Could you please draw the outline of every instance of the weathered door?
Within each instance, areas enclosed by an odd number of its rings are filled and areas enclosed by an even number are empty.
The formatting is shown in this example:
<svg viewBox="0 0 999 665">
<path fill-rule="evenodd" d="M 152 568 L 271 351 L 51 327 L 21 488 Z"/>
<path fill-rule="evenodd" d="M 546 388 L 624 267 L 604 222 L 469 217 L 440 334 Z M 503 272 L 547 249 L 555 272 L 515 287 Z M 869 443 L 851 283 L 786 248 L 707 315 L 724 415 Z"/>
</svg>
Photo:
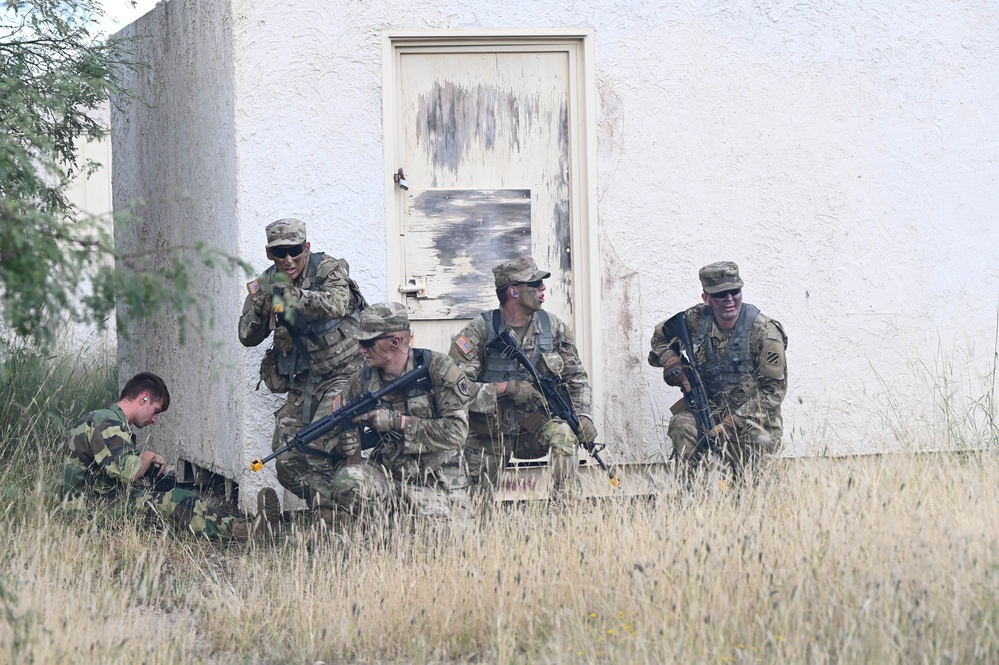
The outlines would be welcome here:
<svg viewBox="0 0 999 665">
<path fill-rule="evenodd" d="M 497 306 L 491 269 L 500 262 L 531 253 L 541 268 L 551 271 L 545 307 L 577 328 L 590 325 L 577 310 L 580 298 L 596 297 L 578 277 L 584 266 L 578 264 L 579 246 L 585 246 L 581 172 L 586 168 L 582 137 L 584 96 L 581 81 L 582 39 L 527 39 L 395 38 L 390 35 L 386 51 L 393 90 L 386 90 L 386 165 L 395 176 L 388 197 L 388 260 L 389 292 L 407 305 L 420 346 L 446 351 L 454 334 L 477 313 Z"/>
</svg>

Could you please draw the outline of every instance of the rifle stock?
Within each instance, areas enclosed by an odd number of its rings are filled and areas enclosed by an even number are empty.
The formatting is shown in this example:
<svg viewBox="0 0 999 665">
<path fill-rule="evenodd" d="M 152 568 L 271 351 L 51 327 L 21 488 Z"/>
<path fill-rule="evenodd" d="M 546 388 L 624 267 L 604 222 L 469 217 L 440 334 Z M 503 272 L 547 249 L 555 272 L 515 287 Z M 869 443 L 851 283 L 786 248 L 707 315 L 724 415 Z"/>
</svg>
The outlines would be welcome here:
<svg viewBox="0 0 999 665">
<path fill-rule="evenodd" d="M 304 427 L 292 436 L 285 435 L 286 445 L 263 458 L 253 460 L 250 464 L 251 471 L 260 472 L 266 463 L 286 452 L 294 449 L 304 454 L 332 459 L 338 457 L 324 450 L 307 445 L 339 428 L 344 432 L 355 426 L 352 419 L 376 409 L 381 398 L 398 390 L 405 390 L 422 383 L 430 381 L 429 364 L 423 364 L 404 375 L 392 381 L 373 393 L 369 391 L 362 392 L 353 400 L 333 413 Z"/>
<path fill-rule="evenodd" d="M 548 377 L 542 377 L 521 348 L 508 329 L 504 329 L 489 346 L 495 346 L 500 352 L 516 359 L 530 375 L 532 382 L 545 401 L 544 408 L 549 418 L 556 417 L 566 422 L 570 427 L 583 447 L 608 475 L 609 480 L 614 487 L 620 487 L 620 480 L 614 472 L 603 460 L 599 453 L 606 445 L 595 443 L 583 443 L 580 437 L 580 421 L 571 402 L 564 397 L 554 380 Z"/>
</svg>

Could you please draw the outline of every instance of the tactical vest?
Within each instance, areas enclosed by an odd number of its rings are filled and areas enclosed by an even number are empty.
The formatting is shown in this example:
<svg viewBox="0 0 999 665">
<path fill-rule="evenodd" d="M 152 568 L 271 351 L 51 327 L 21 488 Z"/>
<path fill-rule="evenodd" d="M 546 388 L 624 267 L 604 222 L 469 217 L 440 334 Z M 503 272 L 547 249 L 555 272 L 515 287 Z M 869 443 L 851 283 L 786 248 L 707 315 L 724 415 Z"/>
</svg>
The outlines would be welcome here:
<svg viewBox="0 0 999 665">
<path fill-rule="evenodd" d="M 434 402 L 431 398 L 431 389 L 426 387 L 426 382 L 421 382 L 417 385 L 408 388 L 404 395 L 403 414 L 426 419 L 439 417 Z M 424 366 L 430 366 L 432 351 L 427 349 L 415 348 L 411 350 L 414 356 L 414 370 Z M 362 374 L 363 390 L 371 391 L 370 382 L 374 374 L 373 369 L 365 364 Z M 381 405 L 390 410 L 394 410 L 398 403 L 394 404 L 383 399 Z"/>
<path fill-rule="evenodd" d="M 693 341 L 695 348 L 704 348 L 706 359 L 701 368 L 701 375 L 710 396 L 717 398 L 730 388 L 741 384 L 746 375 L 752 375 L 755 369 L 750 347 L 750 332 L 755 321 L 760 312 L 754 305 L 743 303 L 740 315 L 733 330 L 728 344 L 722 353 L 718 354 L 707 336 L 715 317 L 709 307 L 704 309 Z"/>
<path fill-rule="evenodd" d="M 497 350 L 489 349 L 489 345 L 494 341 L 505 328 L 500 310 L 496 309 L 481 315 L 486 325 L 487 337 L 487 352 L 480 381 L 486 383 L 494 383 L 512 380 L 531 380 L 531 376 L 520 365 L 516 359 L 507 357 Z M 537 368 L 542 354 L 550 352 L 554 349 L 554 342 L 550 316 L 543 310 L 538 310 L 536 314 L 540 327 L 540 332 L 536 337 L 536 343 L 529 357 L 532 365 Z"/>
<path fill-rule="evenodd" d="M 278 373 L 283 376 L 287 376 L 290 381 L 297 375 L 308 370 L 310 358 L 304 340 L 309 339 L 318 344 L 317 337 L 339 328 L 348 317 L 328 319 L 314 319 L 299 315 L 292 324 L 286 326 L 294 348 L 289 352 L 285 353 L 277 349 L 276 365 Z M 301 289 L 312 289 L 315 285 L 318 267 L 324 257 L 324 253 L 311 253 L 301 283 Z M 354 308 L 349 317 L 357 320 L 362 310 L 367 304 L 356 283 L 348 274 L 347 278 Z M 264 272 L 272 282 L 277 268 L 272 265 Z"/>
</svg>

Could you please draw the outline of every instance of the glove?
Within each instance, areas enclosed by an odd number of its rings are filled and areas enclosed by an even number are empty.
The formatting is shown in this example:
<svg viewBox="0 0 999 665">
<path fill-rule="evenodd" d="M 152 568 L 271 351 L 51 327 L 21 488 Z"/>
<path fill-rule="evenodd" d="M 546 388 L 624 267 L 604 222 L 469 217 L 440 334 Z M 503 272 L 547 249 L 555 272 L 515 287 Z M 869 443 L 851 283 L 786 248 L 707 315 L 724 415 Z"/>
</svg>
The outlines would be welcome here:
<svg viewBox="0 0 999 665">
<path fill-rule="evenodd" d="M 368 413 L 357 417 L 353 419 L 353 423 L 366 425 L 371 429 L 380 433 L 399 431 L 401 428 L 402 414 L 388 409 L 377 409 Z"/>
<path fill-rule="evenodd" d="M 272 310 L 271 299 L 269 295 L 263 294 L 254 298 L 253 305 L 254 313 L 260 317 L 266 317 L 270 315 Z"/>
<path fill-rule="evenodd" d="M 733 416 L 729 415 L 708 432 L 708 439 L 714 439 L 722 443 L 726 443 L 735 440 L 737 429 Z"/>
<path fill-rule="evenodd" d="M 665 363 L 663 367 L 663 377 L 665 382 L 669 385 L 682 388 L 686 392 L 690 392 L 691 388 L 689 381 L 686 374 L 686 367 L 680 357 L 673 355 Z"/>
<path fill-rule="evenodd" d="M 514 404 L 521 405 L 541 401 L 541 396 L 531 383 L 524 381 L 512 380 L 508 382 L 503 396 L 508 397 L 513 400 Z"/>
<path fill-rule="evenodd" d="M 578 416 L 580 424 L 578 436 L 580 442 L 586 445 L 592 444 L 598 437 L 598 433 L 596 428 L 589 416 L 583 415 Z"/>
</svg>

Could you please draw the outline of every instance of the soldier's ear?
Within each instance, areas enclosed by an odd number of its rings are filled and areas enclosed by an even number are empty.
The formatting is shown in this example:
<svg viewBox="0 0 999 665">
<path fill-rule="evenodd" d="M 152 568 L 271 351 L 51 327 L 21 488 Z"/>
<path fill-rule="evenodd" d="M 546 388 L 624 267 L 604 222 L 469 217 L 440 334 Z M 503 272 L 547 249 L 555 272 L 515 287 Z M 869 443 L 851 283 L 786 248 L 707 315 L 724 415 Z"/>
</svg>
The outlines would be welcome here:
<svg viewBox="0 0 999 665">
<path fill-rule="evenodd" d="M 516 289 L 513 289 L 511 292 L 512 297 L 516 298 L 518 295 L 518 293 Z"/>
</svg>

